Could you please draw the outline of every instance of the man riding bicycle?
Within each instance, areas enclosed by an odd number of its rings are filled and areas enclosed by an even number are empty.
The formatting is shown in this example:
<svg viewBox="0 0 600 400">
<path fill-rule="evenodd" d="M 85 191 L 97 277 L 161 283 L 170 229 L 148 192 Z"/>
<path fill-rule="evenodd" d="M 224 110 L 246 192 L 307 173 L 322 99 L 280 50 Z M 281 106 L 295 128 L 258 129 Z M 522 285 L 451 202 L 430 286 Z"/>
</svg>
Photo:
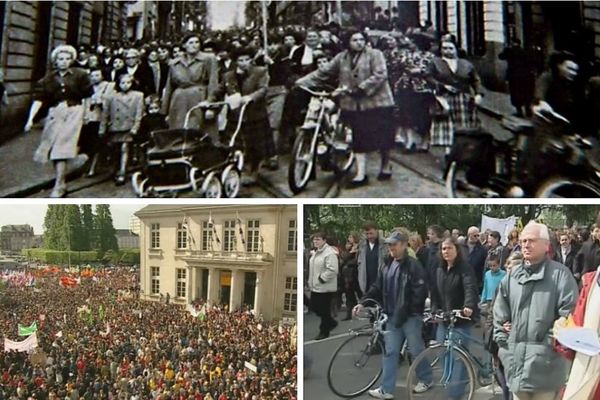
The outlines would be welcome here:
<svg viewBox="0 0 600 400">
<path fill-rule="evenodd" d="M 375 281 L 365 294 L 362 300 L 369 298 L 382 302 L 385 313 L 389 316 L 386 329 L 387 333 L 384 337 L 385 343 L 385 353 L 383 359 L 383 373 L 381 387 L 369 391 L 370 396 L 381 399 L 393 399 L 399 355 L 403 341 L 407 339 L 409 352 L 415 357 L 424 350 L 422 335 L 423 322 L 422 318 L 427 292 L 426 276 L 425 271 L 419 261 L 408 256 L 408 235 L 399 231 L 395 231 L 384 241 L 389 247 L 389 252 L 392 258 L 379 271 Z M 424 364 L 418 373 L 419 381 L 412 390 L 417 393 L 422 393 L 428 390 L 431 380 L 431 371 Z M 360 303 L 352 309 L 354 315 L 359 314 L 364 307 Z"/>
</svg>

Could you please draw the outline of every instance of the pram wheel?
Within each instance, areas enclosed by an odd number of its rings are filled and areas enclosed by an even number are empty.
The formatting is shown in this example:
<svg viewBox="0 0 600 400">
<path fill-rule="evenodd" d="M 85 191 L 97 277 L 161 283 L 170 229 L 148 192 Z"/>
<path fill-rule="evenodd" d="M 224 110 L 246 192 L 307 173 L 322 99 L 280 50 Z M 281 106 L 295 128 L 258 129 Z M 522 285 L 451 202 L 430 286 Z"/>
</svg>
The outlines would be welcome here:
<svg viewBox="0 0 600 400">
<path fill-rule="evenodd" d="M 237 197 L 240 189 L 241 183 L 241 176 L 238 170 L 234 164 L 229 164 L 224 170 L 221 176 L 221 181 L 225 197 L 228 198 L 233 198 Z"/>
<path fill-rule="evenodd" d="M 222 187 L 221 182 L 215 172 L 211 172 L 203 179 L 198 169 L 194 168 L 190 171 L 193 184 L 193 189 L 200 194 L 207 198 L 222 198 Z"/>
<path fill-rule="evenodd" d="M 147 189 L 146 185 L 147 187 L 148 178 L 144 178 L 141 172 L 138 171 L 132 175 L 131 181 L 132 183 L 133 189 L 135 193 L 138 197 L 144 197 L 148 196 Z"/>
</svg>

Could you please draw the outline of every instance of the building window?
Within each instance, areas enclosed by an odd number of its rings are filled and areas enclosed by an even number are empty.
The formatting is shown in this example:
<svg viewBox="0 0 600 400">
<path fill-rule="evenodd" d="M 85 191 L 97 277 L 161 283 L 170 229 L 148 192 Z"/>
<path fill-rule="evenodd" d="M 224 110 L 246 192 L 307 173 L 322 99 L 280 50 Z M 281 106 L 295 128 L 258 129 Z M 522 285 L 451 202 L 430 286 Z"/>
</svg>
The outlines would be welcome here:
<svg viewBox="0 0 600 400">
<path fill-rule="evenodd" d="M 260 232 L 259 228 L 260 226 L 258 220 L 249 220 L 247 223 L 247 252 L 259 252 Z"/>
<path fill-rule="evenodd" d="M 291 312 L 296 312 L 297 306 L 297 277 L 286 277 L 286 281 L 284 295 L 284 311 Z"/>
<path fill-rule="evenodd" d="M 296 220 L 290 220 L 289 222 L 288 237 L 288 245 L 287 247 L 288 251 L 297 251 L 297 235 Z"/>
<path fill-rule="evenodd" d="M 202 250 L 205 251 L 212 250 L 213 232 L 213 226 L 207 221 L 203 221 L 202 226 Z"/>
<path fill-rule="evenodd" d="M 185 298 L 186 296 L 186 271 L 187 270 L 178 268 L 177 271 L 176 292 L 176 297 L 179 298 Z"/>
<path fill-rule="evenodd" d="M 474 1 L 476 2 L 466 2 L 465 5 L 467 38 L 466 39 L 467 51 L 469 55 L 481 56 L 485 54 L 486 50 L 485 39 L 484 3 L 485 2 Z"/>
<path fill-rule="evenodd" d="M 151 225 L 151 248 L 155 249 L 160 248 L 160 224 L 158 223 L 154 223 L 152 224 Z"/>
<path fill-rule="evenodd" d="M 158 295 L 160 292 L 160 271 L 159 267 L 151 267 L 151 294 L 154 295 Z"/>
<path fill-rule="evenodd" d="M 177 230 L 177 249 L 186 249 L 187 247 L 187 230 L 183 225 L 182 223 L 178 223 Z"/>
<path fill-rule="evenodd" d="M 235 251 L 236 235 L 235 228 L 236 220 L 227 220 L 224 221 L 223 244 L 223 250 L 227 252 L 231 252 Z"/>
</svg>

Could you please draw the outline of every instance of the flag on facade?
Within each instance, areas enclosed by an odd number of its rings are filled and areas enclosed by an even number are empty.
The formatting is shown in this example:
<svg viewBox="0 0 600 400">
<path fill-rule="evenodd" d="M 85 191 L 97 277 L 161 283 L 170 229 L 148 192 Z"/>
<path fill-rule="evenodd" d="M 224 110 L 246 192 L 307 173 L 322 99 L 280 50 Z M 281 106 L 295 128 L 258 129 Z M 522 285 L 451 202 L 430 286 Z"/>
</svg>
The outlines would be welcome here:
<svg viewBox="0 0 600 400">
<path fill-rule="evenodd" d="M 245 249 L 246 242 L 245 241 L 243 227 L 243 223 L 239 216 L 239 213 L 236 212 L 236 221 L 238 225 L 239 229 L 239 233 L 241 241 Z"/>
<path fill-rule="evenodd" d="M 18 335 L 21 336 L 29 336 L 37 332 L 37 321 L 34 321 L 31 325 L 27 327 L 23 326 L 20 323 L 18 326 Z"/>
<path fill-rule="evenodd" d="M 189 221 L 187 217 L 188 216 L 184 216 L 182 223 L 182 227 L 186 233 L 187 235 L 188 240 L 192 246 L 189 246 L 191 250 L 193 250 L 195 246 L 195 240 L 193 236 L 189 225 Z"/>
</svg>

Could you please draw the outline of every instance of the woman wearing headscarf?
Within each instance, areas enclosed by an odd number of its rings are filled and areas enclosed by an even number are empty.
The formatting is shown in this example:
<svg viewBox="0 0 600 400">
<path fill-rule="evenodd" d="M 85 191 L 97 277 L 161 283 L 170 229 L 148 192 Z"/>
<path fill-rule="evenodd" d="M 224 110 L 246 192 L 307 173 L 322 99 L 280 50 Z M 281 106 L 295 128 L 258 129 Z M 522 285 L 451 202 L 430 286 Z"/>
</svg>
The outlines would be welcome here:
<svg viewBox="0 0 600 400">
<path fill-rule="evenodd" d="M 49 160 L 54 162 L 56 174 L 55 185 L 49 197 L 64 197 L 66 193 L 66 173 L 67 161 L 76 157 L 78 153 L 78 143 L 84 115 L 83 99 L 90 96 L 94 93 L 92 85 L 86 72 L 80 69 L 71 67 L 77 55 L 76 51 L 72 46 L 62 45 L 55 48 L 51 54 L 51 60 L 55 67 L 50 71 L 38 82 L 34 99 L 25 128 L 26 133 L 30 131 L 34 122 L 46 116 L 40 144 L 34 155 L 34 161 L 45 163 Z"/>
<path fill-rule="evenodd" d="M 196 34 L 187 34 L 182 43 L 185 53 L 171 62 L 162 100 L 162 113 L 168 116 L 168 124 L 171 129 L 183 128 L 186 115 L 191 108 L 202 102 L 215 100 L 215 95 L 218 88 L 218 64 L 215 55 L 200 52 L 200 37 Z M 207 110 L 206 115 L 202 115 L 200 110 L 191 114 L 189 128 L 200 128 L 205 118 L 209 119 L 214 117 L 214 111 Z"/>
<path fill-rule="evenodd" d="M 350 31 L 347 50 L 340 53 L 322 69 L 313 72 L 297 81 L 295 85 L 313 88 L 319 88 L 331 79 L 339 79 L 339 86 L 344 89 L 340 103 L 343 121 L 350 126 L 353 132 L 353 149 L 356 154 L 357 166 L 357 174 L 349 184 L 349 188 L 356 188 L 368 184 L 368 178 L 366 174 L 367 154 L 378 150 L 381 155 L 381 168 L 377 179 L 381 181 L 391 180 L 390 150 L 394 145 L 394 126 L 390 123 L 392 116 L 394 101 L 389 83 L 385 58 L 382 52 L 367 46 L 367 35 L 360 31 Z"/>
<path fill-rule="evenodd" d="M 479 121 L 477 115 L 477 105 L 481 104 L 482 96 L 480 82 L 480 78 L 474 66 L 468 61 L 459 57 L 456 41 L 453 35 L 443 35 L 440 46 L 442 56 L 436 57 L 429 64 L 428 75 L 429 82 L 434 85 L 439 101 L 442 105 L 443 112 L 433 120 L 431 128 L 431 146 L 445 146 L 448 155 L 454 142 L 454 131 L 458 128 L 479 128 Z"/>
</svg>

